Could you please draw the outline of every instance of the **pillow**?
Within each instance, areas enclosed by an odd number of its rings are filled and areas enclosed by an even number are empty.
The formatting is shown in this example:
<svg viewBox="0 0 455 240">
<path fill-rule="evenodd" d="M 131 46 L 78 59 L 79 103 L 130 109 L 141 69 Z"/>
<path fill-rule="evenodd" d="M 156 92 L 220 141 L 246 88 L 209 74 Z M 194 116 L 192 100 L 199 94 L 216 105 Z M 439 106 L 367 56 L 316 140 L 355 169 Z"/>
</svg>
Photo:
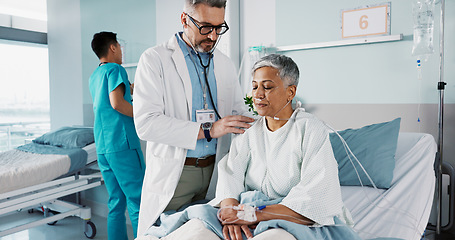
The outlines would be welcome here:
<svg viewBox="0 0 455 240">
<path fill-rule="evenodd" d="M 365 126 L 359 129 L 348 129 L 338 132 L 346 142 L 351 150 L 355 155 L 377 187 L 386 189 L 390 188 L 393 177 L 393 173 L 395 166 L 395 155 L 401 118 L 398 118 L 392 121 Z M 330 139 L 335 157 L 338 163 L 340 185 L 345 186 L 361 186 L 360 182 L 352 164 L 348 157 L 345 149 L 339 137 L 336 133 L 330 133 Z M 351 156 L 352 161 L 355 166 L 364 186 L 373 186 L 369 179 L 356 160 Z"/>
<path fill-rule="evenodd" d="M 49 132 L 33 140 L 34 143 L 49 145 L 67 148 L 80 148 L 84 147 L 89 144 L 94 142 L 93 128 L 79 127 L 63 127 L 53 131 Z"/>
</svg>

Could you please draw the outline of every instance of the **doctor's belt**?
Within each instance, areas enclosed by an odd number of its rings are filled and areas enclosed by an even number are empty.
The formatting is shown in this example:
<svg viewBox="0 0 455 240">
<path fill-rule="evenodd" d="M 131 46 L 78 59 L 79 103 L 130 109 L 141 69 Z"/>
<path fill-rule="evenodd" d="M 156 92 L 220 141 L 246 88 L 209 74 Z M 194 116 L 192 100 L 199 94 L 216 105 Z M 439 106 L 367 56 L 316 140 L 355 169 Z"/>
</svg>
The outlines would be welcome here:
<svg viewBox="0 0 455 240">
<path fill-rule="evenodd" d="M 211 166 L 210 165 L 215 163 L 215 156 L 217 155 L 213 155 L 209 156 L 206 156 L 198 158 L 195 158 L 187 157 L 185 161 L 184 165 L 191 166 L 200 167 L 204 168 L 203 167 Z"/>
</svg>

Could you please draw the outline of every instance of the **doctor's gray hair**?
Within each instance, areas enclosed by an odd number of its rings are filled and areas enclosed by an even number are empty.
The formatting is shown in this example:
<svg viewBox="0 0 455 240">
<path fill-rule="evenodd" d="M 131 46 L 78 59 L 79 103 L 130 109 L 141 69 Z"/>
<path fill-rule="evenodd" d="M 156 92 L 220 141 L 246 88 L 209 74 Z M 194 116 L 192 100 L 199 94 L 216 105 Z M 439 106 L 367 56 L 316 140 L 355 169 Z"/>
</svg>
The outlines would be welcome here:
<svg viewBox="0 0 455 240">
<path fill-rule="evenodd" d="M 184 12 L 189 14 L 193 14 L 194 8 L 195 10 L 196 5 L 200 4 L 204 4 L 210 6 L 208 7 L 226 8 L 226 1 L 228 0 L 185 0 L 184 8 L 183 10 Z"/>
<path fill-rule="evenodd" d="M 271 67 L 277 69 L 281 79 L 288 86 L 294 85 L 297 86 L 299 81 L 299 70 L 297 65 L 291 58 L 284 55 L 276 54 L 272 54 L 265 56 L 258 60 L 254 65 L 252 69 L 252 75 L 254 76 L 255 71 L 260 68 L 265 67 Z"/>
</svg>

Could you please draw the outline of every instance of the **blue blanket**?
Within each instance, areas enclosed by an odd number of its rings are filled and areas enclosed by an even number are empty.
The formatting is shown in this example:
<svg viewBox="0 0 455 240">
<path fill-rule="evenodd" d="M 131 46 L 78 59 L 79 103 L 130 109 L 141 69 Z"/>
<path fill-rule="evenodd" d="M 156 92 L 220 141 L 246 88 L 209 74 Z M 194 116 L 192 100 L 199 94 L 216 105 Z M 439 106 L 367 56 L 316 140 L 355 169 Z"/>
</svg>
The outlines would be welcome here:
<svg viewBox="0 0 455 240">
<path fill-rule="evenodd" d="M 282 228 L 292 234 L 297 240 L 317 240 L 321 239 L 328 240 L 338 240 L 342 239 L 357 240 L 362 239 L 348 226 L 335 217 L 335 226 L 310 227 L 282 220 L 273 220 L 260 222 L 254 230 L 253 235 L 255 236 L 271 228 Z M 206 204 L 200 204 L 191 206 L 183 210 L 169 214 L 164 212 L 160 217 L 161 226 L 153 226 L 145 233 L 160 238 L 166 236 L 178 228 L 191 219 L 196 218 L 202 220 L 207 228 L 211 230 L 223 239 L 222 230 L 222 226 L 217 218 L 217 213 L 218 209 Z M 281 199 L 270 200 L 263 193 L 256 191 L 251 191 L 241 194 L 240 199 L 242 204 L 249 204 L 255 206 L 270 205 L 280 203 Z M 247 237 L 243 236 L 245 240 Z"/>
<path fill-rule="evenodd" d="M 86 151 L 80 148 L 63 148 L 50 145 L 39 144 L 35 143 L 31 143 L 17 147 L 17 149 L 22 151 L 40 154 L 49 154 L 64 155 L 68 155 L 71 160 L 70 168 L 68 172 L 71 172 L 84 167 L 87 161 L 87 157 L 88 155 Z"/>
</svg>

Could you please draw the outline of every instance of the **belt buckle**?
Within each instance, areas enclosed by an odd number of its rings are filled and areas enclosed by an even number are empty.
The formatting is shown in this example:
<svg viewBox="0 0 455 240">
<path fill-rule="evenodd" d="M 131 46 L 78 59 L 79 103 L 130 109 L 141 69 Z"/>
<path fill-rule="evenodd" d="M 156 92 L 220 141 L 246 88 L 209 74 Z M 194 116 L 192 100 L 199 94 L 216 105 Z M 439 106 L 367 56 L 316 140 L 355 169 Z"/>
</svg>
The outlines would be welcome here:
<svg viewBox="0 0 455 240">
<path fill-rule="evenodd" d="M 207 156 L 200 157 L 196 159 L 196 162 L 195 167 L 199 167 L 198 164 L 199 164 L 199 160 L 204 160 L 208 158 L 209 157 L 211 156 L 209 155 L 205 155 Z"/>
</svg>

